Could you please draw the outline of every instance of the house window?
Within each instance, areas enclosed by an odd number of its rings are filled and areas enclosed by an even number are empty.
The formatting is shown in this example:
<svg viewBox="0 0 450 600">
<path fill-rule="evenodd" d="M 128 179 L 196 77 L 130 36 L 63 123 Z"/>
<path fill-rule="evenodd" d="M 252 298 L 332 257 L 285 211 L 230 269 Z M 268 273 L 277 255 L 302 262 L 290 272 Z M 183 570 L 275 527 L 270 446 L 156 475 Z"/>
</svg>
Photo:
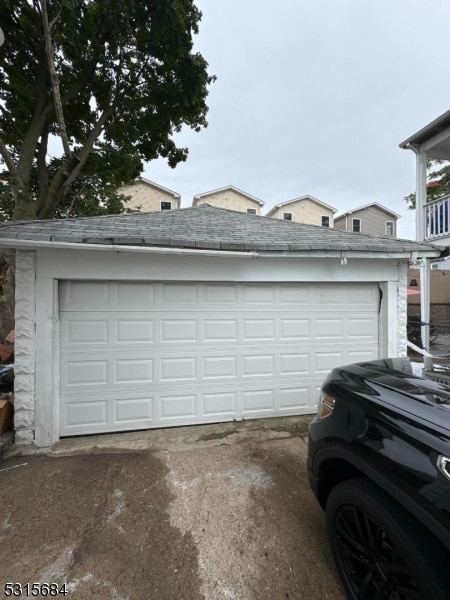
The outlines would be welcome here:
<svg viewBox="0 0 450 600">
<path fill-rule="evenodd" d="M 385 224 L 385 235 L 389 236 L 393 236 L 394 234 L 394 222 L 392 221 L 386 221 Z"/>
<path fill-rule="evenodd" d="M 256 215 L 256 209 L 254 208 L 247 208 L 247 213 L 250 214 Z"/>
<path fill-rule="evenodd" d="M 285 220 L 292 221 L 292 213 L 283 213 L 283 219 Z"/>
<path fill-rule="evenodd" d="M 418 287 L 418 284 L 417 279 L 414 278 L 410 280 L 410 282 L 409 286 L 412 287 Z"/>
<path fill-rule="evenodd" d="M 356 218 L 353 218 L 352 221 L 352 231 L 355 232 L 361 232 L 361 220 Z"/>
<path fill-rule="evenodd" d="M 171 210 L 172 209 L 172 205 L 171 201 L 161 201 L 160 206 L 161 207 L 161 211 L 167 210 Z"/>
<path fill-rule="evenodd" d="M 321 219 L 321 225 L 324 227 L 330 227 L 330 217 L 328 216 L 322 216 Z"/>
</svg>

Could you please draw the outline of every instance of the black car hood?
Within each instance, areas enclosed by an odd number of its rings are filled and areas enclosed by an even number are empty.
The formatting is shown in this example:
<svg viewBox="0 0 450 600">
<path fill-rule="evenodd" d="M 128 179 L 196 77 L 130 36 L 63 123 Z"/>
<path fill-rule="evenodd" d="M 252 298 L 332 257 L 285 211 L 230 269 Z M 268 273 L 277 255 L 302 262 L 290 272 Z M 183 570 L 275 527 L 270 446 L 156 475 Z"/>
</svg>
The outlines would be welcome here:
<svg viewBox="0 0 450 600">
<path fill-rule="evenodd" d="M 412 375 L 411 369 L 405 368 L 404 358 L 401 364 L 402 371 L 392 367 L 396 365 L 395 358 L 376 361 L 353 364 L 334 369 L 328 380 L 334 389 L 342 387 L 342 393 L 346 390 L 358 395 L 368 397 L 379 402 L 410 413 L 439 427 L 450 431 L 450 388 L 440 383 Z"/>
</svg>

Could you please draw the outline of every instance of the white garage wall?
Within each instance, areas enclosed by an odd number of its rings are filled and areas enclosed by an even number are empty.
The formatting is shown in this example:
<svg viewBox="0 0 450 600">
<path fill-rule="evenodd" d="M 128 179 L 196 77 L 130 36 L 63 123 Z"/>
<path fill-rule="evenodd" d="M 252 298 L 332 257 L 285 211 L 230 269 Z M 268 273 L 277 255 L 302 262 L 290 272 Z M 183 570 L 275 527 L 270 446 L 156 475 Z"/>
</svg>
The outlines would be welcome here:
<svg viewBox="0 0 450 600">
<path fill-rule="evenodd" d="M 306 282 L 382 282 L 383 297 L 380 313 L 380 331 L 384 332 L 380 344 L 380 356 L 396 355 L 403 347 L 401 328 L 397 329 L 393 323 L 402 325 L 406 319 L 406 300 L 399 299 L 398 288 L 406 285 L 405 267 L 396 259 L 348 258 L 347 265 L 341 265 L 340 258 L 307 258 L 288 255 L 270 258 L 224 257 L 206 257 L 186 255 L 165 255 L 161 254 L 80 250 L 43 250 L 36 251 L 36 282 L 33 277 L 34 265 L 31 252 L 18 251 L 17 285 L 22 286 L 22 297 L 29 297 L 29 315 L 34 312 L 34 296 L 36 300 L 36 379 L 27 379 L 25 392 L 21 387 L 25 379 L 18 366 L 16 405 L 18 411 L 27 409 L 28 418 L 21 423 L 17 432 L 17 443 L 30 443 L 35 428 L 35 443 L 39 446 L 50 446 L 59 439 L 59 328 L 57 298 L 57 280 L 71 280 L 189 281 Z M 35 395 L 34 420 L 30 398 Z M 21 331 L 20 315 L 16 314 L 18 331 Z"/>
</svg>

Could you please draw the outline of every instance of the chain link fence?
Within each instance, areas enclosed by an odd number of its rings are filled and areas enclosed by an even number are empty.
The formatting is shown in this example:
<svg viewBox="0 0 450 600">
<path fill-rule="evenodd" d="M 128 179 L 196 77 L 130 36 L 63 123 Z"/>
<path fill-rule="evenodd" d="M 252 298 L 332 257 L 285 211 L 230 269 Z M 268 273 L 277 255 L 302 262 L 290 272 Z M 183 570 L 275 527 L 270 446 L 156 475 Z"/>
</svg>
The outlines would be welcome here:
<svg viewBox="0 0 450 600">
<path fill-rule="evenodd" d="M 418 350 L 409 347 L 409 354 L 410 358 L 420 358 L 423 353 L 417 350 L 425 351 L 433 357 L 433 362 L 444 365 L 450 365 L 450 322 L 437 322 L 431 321 L 428 323 L 422 322 L 420 317 L 416 316 L 409 316 L 407 322 L 407 337 L 408 341 L 415 345 Z"/>
</svg>

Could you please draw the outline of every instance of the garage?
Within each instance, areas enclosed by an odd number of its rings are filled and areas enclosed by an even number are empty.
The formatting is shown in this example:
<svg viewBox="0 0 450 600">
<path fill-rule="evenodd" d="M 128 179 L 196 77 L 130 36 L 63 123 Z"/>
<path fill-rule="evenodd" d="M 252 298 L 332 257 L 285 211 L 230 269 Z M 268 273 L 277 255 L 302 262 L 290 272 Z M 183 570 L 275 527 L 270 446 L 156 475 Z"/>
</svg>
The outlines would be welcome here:
<svg viewBox="0 0 450 600">
<path fill-rule="evenodd" d="M 359 360 L 378 358 L 378 317 L 380 294 L 378 286 L 373 284 L 269 284 L 126 282 L 65 282 L 60 283 L 61 375 L 61 436 L 94 433 L 308 413 L 315 408 L 317 389 L 326 374 L 335 366 Z"/>
<path fill-rule="evenodd" d="M 318 389 L 332 367 L 382 357 L 406 355 L 406 287 L 409 262 L 440 256 L 440 250 L 426 243 L 355 233 L 274 219 L 202 205 L 173 211 L 1 224 L 0 246 L 16 250 L 15 444 L 50 447 L 62 437 L 290 415 L 314 414 L 318 397 Z"/>
</svg>

